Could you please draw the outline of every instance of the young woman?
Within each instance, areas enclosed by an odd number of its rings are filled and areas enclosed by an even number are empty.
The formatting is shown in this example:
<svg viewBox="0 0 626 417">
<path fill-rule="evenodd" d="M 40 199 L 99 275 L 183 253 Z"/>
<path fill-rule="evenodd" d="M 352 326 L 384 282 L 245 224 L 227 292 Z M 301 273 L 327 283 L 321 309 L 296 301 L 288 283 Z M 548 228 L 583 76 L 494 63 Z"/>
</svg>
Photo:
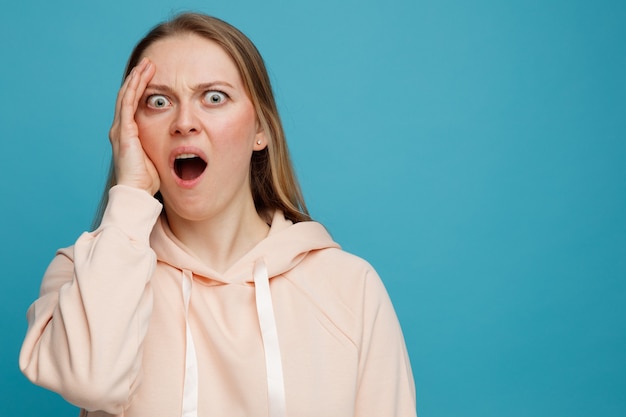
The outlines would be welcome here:
<svg viewBox="0 0 626 417">
<path fill-rule="evenodd" d="M 136 47 L 129 60 L 125 80 L 119 92 L 110 136 L 113 152 L 113 166 L 96 231 L 82 234 L 72 247 L 59 250 L 44 276 L 40 297 L 28 311 L 29 328 L 20 355 L 21 370 L 35 383 L 55 391 L 82 409 L 83 416 L 247 416 L 384 417 L 416 415 L 414 384 L 401 330 L 385 289 L 374 270 L 364 261 L 341 250 L 321 225 L 310 220 L 290 162 L 268 76 L 259 52 L 241 32 L 221 20 L 198 14 L 184 14 L 154 28 Z"/>
</svg>

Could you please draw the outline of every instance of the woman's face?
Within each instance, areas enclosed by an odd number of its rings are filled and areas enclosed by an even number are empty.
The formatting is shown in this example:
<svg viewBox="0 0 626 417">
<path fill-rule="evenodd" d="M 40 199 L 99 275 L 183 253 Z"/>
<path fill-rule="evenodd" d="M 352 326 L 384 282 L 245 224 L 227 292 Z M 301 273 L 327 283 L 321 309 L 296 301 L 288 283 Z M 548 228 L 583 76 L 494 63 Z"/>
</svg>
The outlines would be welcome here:
<svg viewBox="0 0 626 417">
<path fill-rule="evenodd" d="M 160 177 L 160 189 L 168 215 L 175 215 L 188 220 L 201 220 L 233 208 L 251 198 L 249 170 L 252 151 L 263 149 L 267 143 L 258 123 L 254 107 L 247 94 L 235 63 L 218 44 L 194 34 L 163 38 L 147 48 L 143 55 L 154 63 L 156 71 L 140 100 L 135 119 L 139 129 L 139 137 L 147 155 L 154 164 Z"/>
</svg>

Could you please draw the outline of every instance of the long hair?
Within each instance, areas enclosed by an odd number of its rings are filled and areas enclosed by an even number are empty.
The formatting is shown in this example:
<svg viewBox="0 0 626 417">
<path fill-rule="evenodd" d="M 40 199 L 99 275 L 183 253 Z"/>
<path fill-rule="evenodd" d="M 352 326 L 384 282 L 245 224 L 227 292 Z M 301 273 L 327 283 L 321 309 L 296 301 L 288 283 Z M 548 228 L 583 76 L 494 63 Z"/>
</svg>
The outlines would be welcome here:
<svg viewBox="0 0 626 417">
<path fill-rule="evenodd" d="M 240 31 L 231 25 L 217 18 L 197 13 L 184 13 L 154 27 L 134 48 L 129 58 L 124 74 L 124 79 L 139 62 L 146 49 L 158 40 L 181 34 L 194 34 L 217 43 L 234 61 L 242 78 L 247 93 L 255 108 L 257 117 L 269 144 L 262 150 L 253 152 L 250 165 L 250 185 L 255 206 L 258 213 L 262 214 L 270 210 L 282 210 L 286 218 L 294 222 L 311 220 L 291 162 L 284 132 L 275 101 L 270 81 L 263 59 L 254 44 Z M 112 160 L 106 185 L 93 223 L 94 229 L 98 226 L 108 202 L 108 190 L 117 183 Z"/>
</svg>

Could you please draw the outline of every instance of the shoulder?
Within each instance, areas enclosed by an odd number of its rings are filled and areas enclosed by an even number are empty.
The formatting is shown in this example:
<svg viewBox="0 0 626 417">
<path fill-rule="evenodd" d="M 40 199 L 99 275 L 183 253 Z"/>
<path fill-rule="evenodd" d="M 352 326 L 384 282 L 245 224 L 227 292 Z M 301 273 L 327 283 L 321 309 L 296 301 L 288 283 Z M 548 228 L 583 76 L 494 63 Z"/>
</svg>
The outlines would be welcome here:
<svg viewBox="0 0 626 417">
<path fill-rule="evenodd" d="M 389 311 L 390 301 L 386 290 L 376 271 L 369 262 L 360 257 L 337 248 L 328 248 L 311 252 L 294 268 L 283 275 L 288 283 L 290 303 L 295 299 L 302 303 L 298 308 L 307 308 L 311 311 L 315 311 L 320 322 L 329 323 L 358 347 L 362 345 L 365 329 L 373 328 L 380 311 Z"/>
<path fill-rule="evenodd" d="M 299 265 L 287 274 L 290 279 L 312 292 L 330 295 L 337 297 L 356 308 L 360 301 L 364 301 L 372 292 L 386 298 L 386 290 L 377 272 L 369 262 L 358 256 L 338 248 L 328 248 L 309 252 Z"/>
<path fill-rule="evenodd" d="M 309 266 L 334 275 L 350 277 L 360 277 L 364 278 L 372 274 L 377 276 L 376 271 L 368 261 L 356 255 L 338 248 L 327 248 L 321 250 L 313 251 L 309 253 L 303 262 Z"/>
<path fill-rule="evenodd" d="M 309 256 L 311 262 L 326 264 L 331 267 L 340 272 L 348 273 L 352 274 L 377 275 L 376 270 L 368 260 L 356 254 L 347 251 L 339 247 L 335 248 L 328 248 L 321 250 L 312 252 Z"/>
</svg>

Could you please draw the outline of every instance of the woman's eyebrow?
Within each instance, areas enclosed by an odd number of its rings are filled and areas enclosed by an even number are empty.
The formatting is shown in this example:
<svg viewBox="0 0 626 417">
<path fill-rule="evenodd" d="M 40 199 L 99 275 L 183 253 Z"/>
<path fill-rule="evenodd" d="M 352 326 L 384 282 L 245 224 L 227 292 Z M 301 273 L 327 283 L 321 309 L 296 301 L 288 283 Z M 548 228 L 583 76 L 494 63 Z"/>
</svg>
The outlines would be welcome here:
<svg viewBox="0 0 626 417">
<path fill-rule="evenodd" d="M 215 82 L 203 83 L 199 84 L 193 87 L 194 91 L 200 91 L 209 90 L 219 86 L 233 88 L 235 87 L 229 83 L 225 81 L 213 81 Z"/>
<path fill-rule="evenodd" d="M 201 83 L 196 85 L 192 87 L 192 91 L 202 91 L 209 90 L 221 86 L 223 86 L 235 89 L 233 85 L 225 81 L 213 81 L 215 82 Z M 154 90 L 163 92 L 168 93 L 174 93 L 174 89 L 167 85 L 159 84 L 149 84 L 146 86 L 146 90 Z"/>
</svg>

